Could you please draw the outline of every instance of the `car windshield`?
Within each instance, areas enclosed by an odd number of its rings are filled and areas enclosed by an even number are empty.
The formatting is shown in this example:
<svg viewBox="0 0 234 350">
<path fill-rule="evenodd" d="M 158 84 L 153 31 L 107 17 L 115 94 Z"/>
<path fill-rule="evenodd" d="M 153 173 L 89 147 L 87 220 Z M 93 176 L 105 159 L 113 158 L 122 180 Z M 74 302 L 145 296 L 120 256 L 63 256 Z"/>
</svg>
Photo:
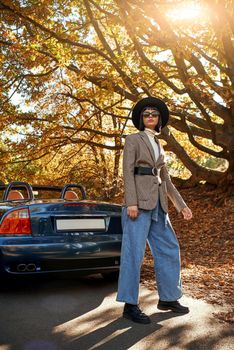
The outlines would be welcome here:
<svg viewBox="0 0 234 350">
<path fill-rule="evenodd" d="M 37 199 L 60 199 L 61 189 L 53 190 L 49 189 L 33 189 L 34 198 Z"/>
</svg>

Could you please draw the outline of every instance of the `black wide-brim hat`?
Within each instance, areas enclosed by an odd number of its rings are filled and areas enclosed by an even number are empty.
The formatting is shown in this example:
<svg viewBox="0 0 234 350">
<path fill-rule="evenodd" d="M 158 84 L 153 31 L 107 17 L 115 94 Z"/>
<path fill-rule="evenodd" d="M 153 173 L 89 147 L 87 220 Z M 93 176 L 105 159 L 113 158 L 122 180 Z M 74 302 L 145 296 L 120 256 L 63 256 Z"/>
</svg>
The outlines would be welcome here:
<svg viewBox="0 0 234 350">
<path fill-rule="evenodd" d="M 154 107 L 158 109 L 160 113 L 161 116 L 162 128 L 168 123 L 169 117 L 169 112 L 168 108 L 164 102 L 161 99 L 153 97 L 146 97 L 137 102 L 132 111 L 132 120 L 135 127 L 139 130 L 140 124 L 140 117 L 142 112 L 144 108 L 149 107 Z"/>
</svg>

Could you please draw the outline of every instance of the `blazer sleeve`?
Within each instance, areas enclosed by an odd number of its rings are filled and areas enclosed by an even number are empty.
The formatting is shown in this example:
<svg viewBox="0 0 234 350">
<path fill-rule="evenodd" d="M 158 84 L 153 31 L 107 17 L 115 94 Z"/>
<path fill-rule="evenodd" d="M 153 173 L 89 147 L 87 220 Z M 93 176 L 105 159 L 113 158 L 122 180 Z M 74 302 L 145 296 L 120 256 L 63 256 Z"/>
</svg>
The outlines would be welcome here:
<svg viewBox="0 0 234 350">
<path fill-rule="evenodd" d="M 172 182 L 166 165 L 164 165 L 161 169 L 161 177 L 165 182 L 166 180 L 167 194 L 168 196 L 172 202 L 178 212 L 180 212 L 187 206 L 182 197 Z"/>
<path fill-rule="evenodd" d="M 125 202 L 126 206 L 137 206 L 138 203 L 137 196 L 135 181 L 134 171 L 136 158 L 136 147 L 131 137 L 132 136 L 127 136 L 126 139 L 124 147 L 123 158 L 123 168 L 124 188 L 124 192 Z"/>
</svg>

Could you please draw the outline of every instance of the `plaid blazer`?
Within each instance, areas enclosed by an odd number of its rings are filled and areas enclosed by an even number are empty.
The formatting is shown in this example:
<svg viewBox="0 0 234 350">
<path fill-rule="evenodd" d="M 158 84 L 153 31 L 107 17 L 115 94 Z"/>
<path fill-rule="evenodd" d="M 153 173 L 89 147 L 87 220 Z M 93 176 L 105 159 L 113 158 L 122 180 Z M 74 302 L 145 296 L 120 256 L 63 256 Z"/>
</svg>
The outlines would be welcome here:
<svg viewBox="0 0 234 350">
<path fill-rule="evenodd" d="M 146 133 L 143 131 L 138 132 L 138 133 L 127 136 L 125 143 L 123 157 L 124 194 L 125 202 L 125 206 L 138 206 L 139 209 L 151 210 L 155 207 L 159 199 L 164 212 L 168 212 L 168 196 L 177 210 L 179 212 L 188 205 L 186 204 L 172 182 L 165 163 L 165 157 L 163 148 L 158 139 L 156 137 L 156 142 L 158 143 L 159 151 L 159 156 L 156 161 L 155 158 L 153 148 Z M 144 167 L 155 167 L 160 175 L 161 176 L 147 175 L 134 175 L 134 168 L 139 166 Z"/>
</svg>

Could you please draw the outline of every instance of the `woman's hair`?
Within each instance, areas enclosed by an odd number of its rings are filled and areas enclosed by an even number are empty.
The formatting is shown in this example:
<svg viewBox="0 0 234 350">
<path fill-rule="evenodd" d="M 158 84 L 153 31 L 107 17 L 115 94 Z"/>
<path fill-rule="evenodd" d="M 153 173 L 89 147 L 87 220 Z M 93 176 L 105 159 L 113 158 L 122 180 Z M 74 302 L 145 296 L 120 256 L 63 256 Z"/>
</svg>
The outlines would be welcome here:
<svg viewBox="0 0 234 350">
<path fill-rule="evenodd" d="M 143 111 L 141 111 L 139 123 L 139 130 L 142 131 L 146 128 L 145 127 L 143 120 Z"/>
<path fill-rule="evenodd" d="M 145 107 L 141 112 L 139 122 L 139 129 L 140 131 L 144 131 L 145 127 L 143 120 L 143 112 L 147 109 L 154 109 L 158 111 L 158 109 L 153 107 Z M 159 133 L 161 132 L 162 124 L 161 114 L 158 119 L 158 123 L 155 128 L 155 131 Z"/>
<path fill-rule="evenodd" d="M 158 119 L 158 123 L 155 128 L 155 131 L 159 133 L 161 132 L 162 125 L 162 121 L 161 114 Z"/>
</svg>

